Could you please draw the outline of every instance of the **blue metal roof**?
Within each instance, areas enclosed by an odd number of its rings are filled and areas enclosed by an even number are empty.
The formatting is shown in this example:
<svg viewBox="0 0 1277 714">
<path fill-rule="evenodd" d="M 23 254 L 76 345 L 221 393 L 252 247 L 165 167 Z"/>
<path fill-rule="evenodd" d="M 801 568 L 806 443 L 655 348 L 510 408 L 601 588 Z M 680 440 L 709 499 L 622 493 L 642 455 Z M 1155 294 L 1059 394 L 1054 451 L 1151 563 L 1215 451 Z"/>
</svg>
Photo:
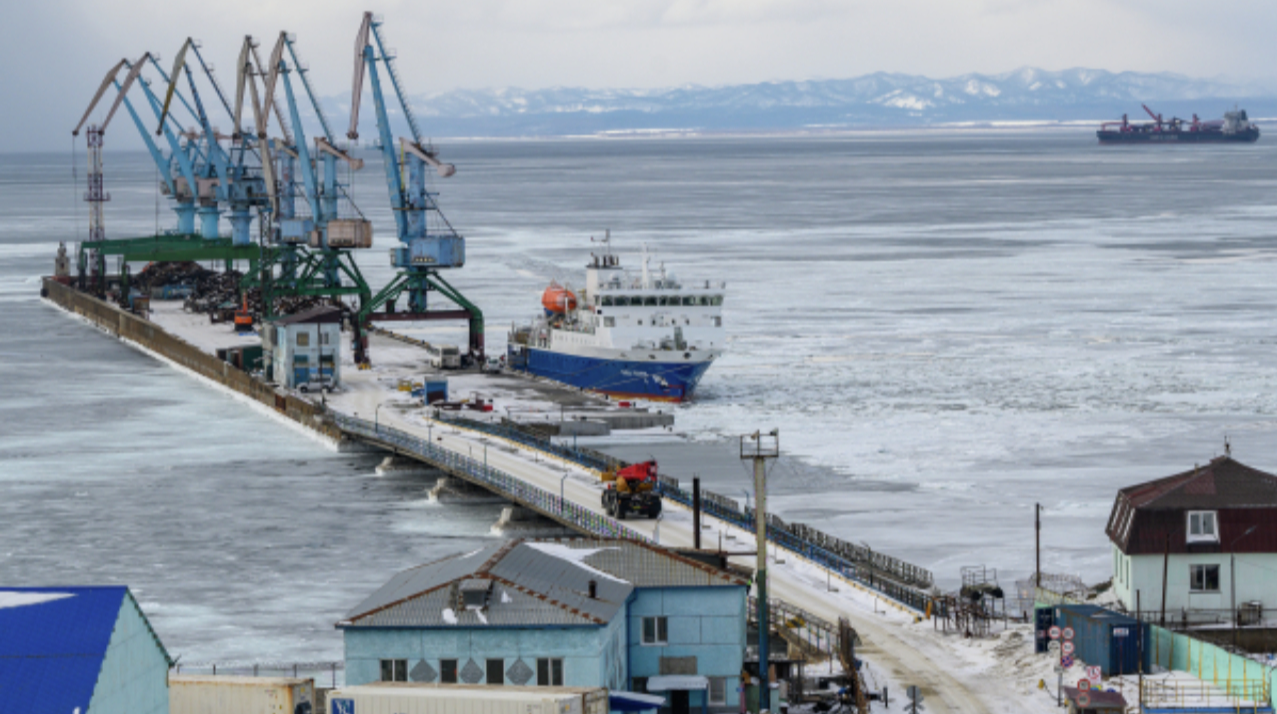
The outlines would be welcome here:
<svg viewBox="0 0 1277 714">
<path fill-rule="evenodd" d="M 103 587 L 0 588 L 0 700 L 6 703 L 5 712 L 71 712 L 78 707 L 82 713 L 87 711 L 112 634 L 128 589 L 123 586 Z"/>
</svg>

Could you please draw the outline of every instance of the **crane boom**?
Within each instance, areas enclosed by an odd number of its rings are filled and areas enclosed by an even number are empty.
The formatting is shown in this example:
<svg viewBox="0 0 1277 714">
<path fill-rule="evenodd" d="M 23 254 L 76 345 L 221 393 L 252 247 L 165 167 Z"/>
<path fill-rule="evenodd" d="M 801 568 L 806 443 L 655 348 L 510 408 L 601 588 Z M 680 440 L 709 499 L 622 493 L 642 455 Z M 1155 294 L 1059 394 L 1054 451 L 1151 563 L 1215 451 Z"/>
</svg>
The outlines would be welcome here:
<svg viewBox="0 0 1277 714">
<path fill-rule="evenodd" d="M 347 135 L 349 139 L 354 140 L 358 139 L 358 124 L 363 81 L 365 72 L 365 48 L 369 46 L 368 37 L 371 28 L 372 12 L 365 12 L 355 43 L 355 59 L 352 87 L 352 95 L 351 118 Z"/>
<path fill-rule="evenodd" d="M 176 86 L 179 74 L 185 65 L 185 56 L 188 48 L 193 44 L 193 40 L 188 37 L 181 47 L 175 57 L 173 68 L 170 74 L 168 86 L 156 135 L 160 134 L 165 121 L 169 113 L 172 98 L 176 90 Z"/>
<path fill-rule="evenodd" d="M 129 64 L 127 59 L 122 59 L 107 72 L 107 74 L 79 123 L 75 127 L 72 132 L 73 136 L 77 136 L 89 116 L 106 91 L 112 84 L 121 69 Z"/>
<path fill-rule="evenodd" d="M 137 62 L 133 64 L 121 87 L 113 104 L 105 119 L 98 129 L 104 134 L 113 116 L 118 109 L 125 95 L 142 70 L 146 61 L 151 55 L 147 51 Z M 104 84 L 99 90 L 93 101 L 90 105 L 81 121 L 73 132 L 73 135 L 78 135 L 80 129 L 96 105 L 105 90 L 107 84 L 114 80 L 115 74 L 122 65 L 118 63 Z M 122 61 L 123 65 L 128 63 Z"/>
</svg>

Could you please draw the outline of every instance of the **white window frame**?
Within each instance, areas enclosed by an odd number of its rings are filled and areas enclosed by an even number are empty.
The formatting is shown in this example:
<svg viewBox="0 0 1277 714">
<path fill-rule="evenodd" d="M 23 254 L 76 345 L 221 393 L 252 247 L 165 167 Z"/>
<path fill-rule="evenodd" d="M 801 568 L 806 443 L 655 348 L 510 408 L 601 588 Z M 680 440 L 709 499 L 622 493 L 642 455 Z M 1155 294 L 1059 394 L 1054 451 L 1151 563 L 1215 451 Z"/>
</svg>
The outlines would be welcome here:
<svg viewBox="0 0 1277 714">
<path fill-rule="evenodd" d="M 382 659 L 380 662 L 380 681 L 403 682 L 408 681 L 407 659 Z M 385 679 L 387 664 L 389 665 L 391 679 Z"/>
<path fill-rule="evenodd" d="M 1219 537 L 1217 511 L 1189 511 L 1186 515 L 1186 539 L 1188 543 L 1219 543 Z M 1197 527 L 1195 533 L 1194 524 L 1195 519 Z"/>
<path fill-rule="evenodd" d="M 707 690 L 708 704 L 711 706 L 719 706 L 726 705 L 727 701 L 727 677 L 708 677 L 709 685 Z"/>
<path fill-rule="evenodd" d="M 647 646 L 663 646 L 668 644 L 668 618 L 665 616 L 646 616 L 642 618 L 641 625 L 642 629 L 641 636 L 642 645 Z M 647 625 L 650 620 L 653 624 L 653 639 L 648 639 L 648 629 Z"/>
<path fill-rule="evenodd" d="M 1190 564 L 1190 593 L 1220 593 L 1220 572 L 1221 568 L 1220 564 L 1204 563 Z M 1205 578 L 1204 571 L 1208 568 L 1215 568 L 1215 589 L 1211 590 L 1198 587 L 1197 576 L 1199 569 L 1203 572 L 1202 580 L 1204 585 Z"/>
</svg>

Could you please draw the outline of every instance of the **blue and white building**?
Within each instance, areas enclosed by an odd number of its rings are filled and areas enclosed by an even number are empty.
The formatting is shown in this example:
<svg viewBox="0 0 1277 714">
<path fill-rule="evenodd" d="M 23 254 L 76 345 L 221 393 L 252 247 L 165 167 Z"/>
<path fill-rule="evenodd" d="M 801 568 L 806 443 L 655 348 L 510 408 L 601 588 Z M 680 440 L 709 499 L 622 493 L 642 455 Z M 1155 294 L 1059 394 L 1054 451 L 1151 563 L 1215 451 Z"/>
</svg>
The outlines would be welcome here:
<svg viewBox="0 0 1277 714">
<path fill-rule="evenodd" d="M 665 698 L 665 706 L 675 712 L 736 710 L 746 637 L 747 583 L 743 579 L 658 547 L 631 541 L 583 540 L 541 541 L 515 540 L 402 571 L 349 612 L 336 626 L 344 631 L 347 684 L 354 685 L 378 681 L 407 681 L 503 685 L 605 687 L 613 692 L 651 693 Z"/>
<path fill-rule="evenodd" d="M 340 383 L 341 322 L 343 317 L 339 307 L 321 305 L 268 323 L 263 333 L 263 346 L 266 364 L 270 365 L 273 380 L 287 388 L 305 391 L 336 388 Z"/>
<path fill-rule="evenodd" d="M 170 657 L 126 586 L 101 587 L 0 588 L 0 699 L 7 714 L 32 714 L 50 712 L 88 714 L 169 714 L 168 677 Z"/>
</svg>

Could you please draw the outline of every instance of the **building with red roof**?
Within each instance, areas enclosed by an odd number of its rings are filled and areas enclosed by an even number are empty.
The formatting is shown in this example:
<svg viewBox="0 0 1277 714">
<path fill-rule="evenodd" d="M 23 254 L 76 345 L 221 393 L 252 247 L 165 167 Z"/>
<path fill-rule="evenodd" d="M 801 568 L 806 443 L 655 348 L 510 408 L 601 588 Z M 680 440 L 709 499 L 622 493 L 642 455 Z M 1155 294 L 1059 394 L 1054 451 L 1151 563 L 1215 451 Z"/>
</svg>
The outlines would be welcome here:
<svg viewBox="0 0 1277 714">
<path fill-rule="evenodd" d="M 1113 588 L 1128 611 L 1136 611 L 1137 592 L 1143 610 L 1161 609 L 1165 579 L 1165 604 L 1169 618 L 1186 612 L 1202 614 L 1211 611 L 1230 611 L 1235 603 L 1245 616 L 1262 617 L 1262 612 L 1277 608 L 1277 476 L 1245 465 L 1226 455 L 1181 473 L 1119 489 L 1106 530 L 1113 547 Z"/>
</svg>

